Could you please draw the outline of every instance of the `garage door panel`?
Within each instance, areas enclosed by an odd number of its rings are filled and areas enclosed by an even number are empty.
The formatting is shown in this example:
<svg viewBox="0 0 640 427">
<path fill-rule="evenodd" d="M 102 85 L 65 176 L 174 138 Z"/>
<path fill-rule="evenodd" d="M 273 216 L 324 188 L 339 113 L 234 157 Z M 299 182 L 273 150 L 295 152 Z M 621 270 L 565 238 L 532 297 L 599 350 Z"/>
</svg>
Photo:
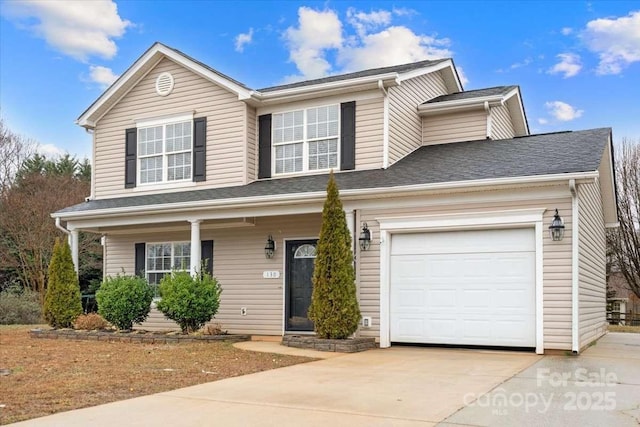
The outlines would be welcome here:
<svg viewBox="0 0 640 427">
<path fill-rule="evenodd" d="M 471 345 L 535 346 L 535 258 L 533 230 L 529 229 L 491 230 L 464 232 L 426 233 L 392 236 L 390 325 L 391 341 L 402 342 Z M 437 249 L 449 253 L 431 253 Z M 472 252 L 466 244 L 471 244 L 472 249 L 481 252 Z"/>
</svg>

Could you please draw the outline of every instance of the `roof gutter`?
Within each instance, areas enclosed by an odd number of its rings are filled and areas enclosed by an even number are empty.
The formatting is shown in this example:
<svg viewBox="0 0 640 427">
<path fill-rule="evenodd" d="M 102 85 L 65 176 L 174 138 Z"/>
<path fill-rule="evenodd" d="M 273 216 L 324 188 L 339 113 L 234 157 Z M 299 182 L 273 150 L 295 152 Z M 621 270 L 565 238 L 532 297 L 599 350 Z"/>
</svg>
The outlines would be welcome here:
<svg viewBox="0 0 640 427">
<path fill-rule="evenodd" d="M 437 102 L 422 104 L 418 106 L 418 113 L 422 116 L 432 114 L 436 114 L 448 112 L 460 111 L 474 109 L 481 109 L 501 105 L 503 101 L 503 96 L 493 96 L 491 97 L 486 97 L 466 99 L 451 101 Z"/>
<path fill-rule="evenodd" d="M 99 218 L 117 215 L 145 215 L 165 211 L 191 211 L 209 208 L 227 208 L 232 209 L 258 205 L 266 206 L 279 204 L 320 201 L 324 200 L 327 193 L 323 190 L 314 192 L 259 196 L 231 199 L 207 200 L 116 208 L 99 209 L 91 211 L 79 212 L 55 212 L 50 215 L 54 218 L 60 218 L 69 220 L 78 219 Z M 482 179 L 470 181 L 462 181 L 427 184 L 419 184 L 390 187 L 341 190 L 342 200 L 364 198 L 371 196 L 397 196 L 403 193 L 455 190 L 455 189 L 528 184 L 545 184 L 564 181 L 568 179 L 583 180 L 592 180 L 598 177 L 598 171 L 561 174 L 503 178 Z"/>
</svg>

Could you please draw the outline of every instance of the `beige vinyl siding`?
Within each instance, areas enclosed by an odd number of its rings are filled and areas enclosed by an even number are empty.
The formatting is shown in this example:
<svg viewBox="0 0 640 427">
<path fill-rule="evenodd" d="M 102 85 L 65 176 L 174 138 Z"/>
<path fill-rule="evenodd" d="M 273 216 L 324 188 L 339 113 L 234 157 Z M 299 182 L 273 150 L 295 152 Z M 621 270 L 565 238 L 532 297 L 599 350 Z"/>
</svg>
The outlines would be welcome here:
<svg viewBox="0 0 640 427">
<path fill-rule="evenodd" d="M 194 73 L 165 58 L 154 68 L 102 118 L 97 123 L 95 133 L 95 194 L 97 198 L 139 194 L 144 187 L 139 186 L 134 190 L 124 188 L 124 180 L 125 130 L 137 126 L 134 121 L 195 112 L 194 117 L 207 117 L 207 138 L 206 181 L 197 183 L 197 187 L 214 187 L 244 184 L 245 179 L 244 172 L 245 116 L 245 104 L 237 99 L 236 95 L 216 85 Z M 175 80 L 173 92 L 164 98 L 155 92 L 155 80 L 161 72 L 170 72 Z M 159 193 L 167 190 L 148 190 L 148 193 Z"/>
<path fill-rule="evenodd" d="M 483 110 L 473 110 L 460 112 L 431 115 L 423 117 L 423 145 L 432 145 L 444 143 L 479 140 L 486 140 L 487 132 L 487 113 Z"/>
<path fill-rule="evenodd" d="M 506 105 L 498 105 L 490 109 L 491 130 L 490 135 L 491 139 L 497 140 L 498 139 L 509 139 L 514 137 L 515 133 L 508 109 Z"/>
<path fill-rule="evenodd" d="M 318 238 L 321 219 L 320 213 L 306 215 L 256 218 L 256 226 L 221 229 L 207 229 L 207 222 L 202 223 L 201 240 L 214 240 L 214 253 L 213 270 L 223 289 L 220 308 L 213 321 L 221 324 L 222 328 L 234 333 L 281 335 L 283 330 L 284 282 L 285 278 L 283 269 L 285 249 L 284 239 Z M 187 221 L 183 232 L 162 232 L 162 228 L 158 226 L 158 234 L 149 233 L 134 235 L 109 235 L 107 241 L 107 274 L 114 275 L 125 269 L 126 273 L 132 274 L 134 269 L 135 242 L 182 241 L 190 241 L 190 233 Z M 164 329 L 175 327 L 174 323 L 160 316 L 155 315 L 141 326 L 146 329 Z M 273 259 L 266 259 L 264 255 L 264 246 L 268 235 L 272 235 L 276 243 L 276 252 Z M 279 271 L 282 276 L 278 279 L 263 279 L 263 271 Z M 241 307 L 247 308 L 247 316 L 240 316 Z"/>
<path fill-rule="evenodd" d="M 380 297 L 379 293 L 380 255 L 379 225 L 375 218 L 384 217 L 414 217 L 425 215 L 497 211 L 536 208 L 548 209 L 544 215 L 544 224 L 548 226 L 553 216 L 552 207 L 564 212 L 571 212 L 571 198 L 554 198 L 547 200 L 475 203 L 440 206 L 435 205 L 412 208 L 399 208 L 383 210 L 368 209 L 360 211 L 360 221 L 367 223 L 374 236 L 370 250 L 359 254 L 360 296 L 362 316 L 373 316 L 373 327 L 360 332 L 362 336 L 379 336 L 380 317 L 379 313 Z M 571 349 L 571 217 L 565 219 L 567 230 L 565 239 L 560 242 L 552 242 L 545 228 L 543 240 L 543 271 L 544 349 Z M 438 198 L 433 198 L 431 203 L 436 203 Z M 403 202 L 398 198 L 398 206 Z"/>
<path fill-rule="evenodd" d="M 247 182 L 251 182 L 257 179 L 257 164 L 258 160 L 257 133 L 257 117 L 255 108 L 247 105 L 246 110 L 247 136 L 246 140 L 247 148 Z"/>
<path fill-rule="evenodd" d="M 403 81 L 401 85 L 389 88 L 388 96 L 389 108 L 389 165 L 393 164 L 422 145 L 422 120 L 417 111 L 419 105 L 438 96 L 448 93 L 440 73 L 431 73 Z"/>
<path fill-rule="evenodd" d="M 374 99 L 356 100 L 356 157 L 356 169 L 370 169 L 381 168 L 383 164 L 383 135 L 384 103 L 383 98 L 372 98 Z"/>
<path fill-rule="evenodd" d="M 606 332 L 606 244 L 604 220 L 602 210 L 599 186 L 595 183 L 578 185 L 579 219 L 579 246 L 578 265 L 579 287 L 579 348 L 583 348 Z"/>
</svg>

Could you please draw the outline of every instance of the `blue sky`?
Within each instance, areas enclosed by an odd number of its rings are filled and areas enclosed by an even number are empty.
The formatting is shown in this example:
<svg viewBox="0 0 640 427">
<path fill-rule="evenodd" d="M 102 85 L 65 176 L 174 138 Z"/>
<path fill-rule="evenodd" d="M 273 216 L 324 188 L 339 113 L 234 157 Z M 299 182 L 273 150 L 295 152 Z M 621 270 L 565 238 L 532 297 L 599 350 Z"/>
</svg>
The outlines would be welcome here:
<svg viewBox="0 0 640 427">
<path fill-rule="evenodd" d="M 512 84 L 520 84 L 530 127 L 533 133 L 612 126 L 615 140 L 640 138 L 640 1 L 551 1 L 547 2 L 453 1 L 377 1 L 273 2 L 259 1 L 214 2 L 200 1 L 29 1 L 3 0 L 0 6 L 0 114 L 13 131 L 38 141 L 44 154 L 69 152 L 80 157 L 90 156 L 91 137 L 73 121 L 156 40 L 184 52 L 251 87 L 260 88 L 289 81 L 439 57 L 452 57 L 464 76 L 466 89 Z"/>
</svg>

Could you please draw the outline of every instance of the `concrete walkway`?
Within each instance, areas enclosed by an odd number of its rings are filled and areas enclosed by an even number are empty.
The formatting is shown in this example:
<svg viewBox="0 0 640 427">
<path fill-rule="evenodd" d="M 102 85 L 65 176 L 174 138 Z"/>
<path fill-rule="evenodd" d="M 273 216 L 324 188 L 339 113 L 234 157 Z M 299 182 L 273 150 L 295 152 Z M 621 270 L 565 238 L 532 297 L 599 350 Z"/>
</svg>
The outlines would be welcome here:
<svg viewBox="0 0 640 427">
<path fill-rule="evenodd" d="M 635 416 L 640 400 L 640 335 L 609 334 L 581 357 L 543 357 L 525 353 L 406 347 L 395 347 L 347 355 L 334 355 L 328 359 L 224 380 L 157 394 L 54 415 L 16 424 L 16 426 L 145 426 L 152 425 L 197 426 L 219 425 L 228 426 L 307 426 L 394 426 L 511 425 L 624 425 Z M 546 393 L 551 386 L 556 394 L 555 376 L 582 367 L 589 373 L 602 368 L 616 374 L 619 384 L 612 386 L 618 408 L 613 411 L 570 411 L 565 408 L 566 402 L 553 402 L 545 412 L 534 414 L 516 406 L 499 407 L 503 412 L 482 405 L 476 397 L 491 396 L 497 392 L 506 393 L 508 399 L 518 393 L 535 392 Z M 272 343 L 247 344 L 250 348 L 267 350 Z M 592 393 L 600 389 L 584 387 L 580 390 Z M 580 397 L 576 404 L 583 408 L 585 397 Z M 560 392 L 574 389 L 562 388 Z"/>
</svg>

